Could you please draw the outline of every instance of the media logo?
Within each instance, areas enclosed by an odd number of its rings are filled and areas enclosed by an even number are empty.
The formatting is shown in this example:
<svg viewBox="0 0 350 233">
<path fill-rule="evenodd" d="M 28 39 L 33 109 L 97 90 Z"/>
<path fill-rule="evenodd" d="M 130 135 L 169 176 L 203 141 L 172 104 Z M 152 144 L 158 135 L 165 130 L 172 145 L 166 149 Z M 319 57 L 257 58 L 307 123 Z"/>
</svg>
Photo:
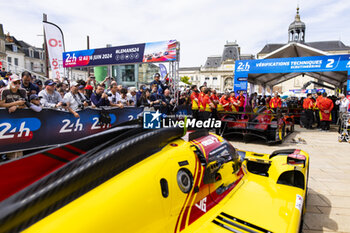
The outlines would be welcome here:
<svg viewBox="0 0 350 233">
<path fill-rule="evenodd" d="M 144 112 L 143 127 L 145 129 L 160 129 L 161 127 L 161 115 L 162 115 L 158 110 L 155 112 Z"/>
</svg>

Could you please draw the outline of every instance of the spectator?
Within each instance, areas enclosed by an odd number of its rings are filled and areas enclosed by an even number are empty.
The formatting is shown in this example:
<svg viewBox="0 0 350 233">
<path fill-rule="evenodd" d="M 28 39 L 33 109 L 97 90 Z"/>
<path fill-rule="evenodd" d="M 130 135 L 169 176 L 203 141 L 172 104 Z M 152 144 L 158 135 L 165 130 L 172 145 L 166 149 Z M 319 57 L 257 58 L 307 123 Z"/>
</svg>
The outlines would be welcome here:
<svg viewBox="0 0 350 233">
<path fill-rule="evenodd" d="M 44 83 L 46 88 L 39 92 L 39 96 L 43 97 L 40 100 L 43 107 L 54 108 L 58 108 L 62 106 L 62 98 L 60 94 L 55 90 L 55 87 L 56 83 L 52 80 L 48 80 Z"/>
<path fill-rule="evenodd" d="M 349 101 L 345 96 L 344 94 L 340 94 L 340 99 L 336 101 L 336 105 L 340 106 L 339 107 L 339 118 L 342 119 L 342 116 L 346 113 L 348 112 L 349 108 Z"/>
<path fill-rule="evenodd" d="M 155 73 L 154 78 L 154 79 L 150 84 L 151 90 L 153 91 L 152 87 L 154 86 L 152 85 L 156 85 L 157 91 L 161 88 L 161 92 L 162 94 L 165 89 L 165 87 L 160 80 L 160 75 L 159 73 Z"/>
<path fill-rule="evenodd" d="M 2 88 L 0 91 L 0 107 L 3 107 L 8 108 L 9 113 L 11 113 L 15 111 L 20 108 L 24 108 L 25 107 L 26 97 L 26 91 L 22 88 L 20 87 L 21 83 L 20 80 L 21 80 L 17 75 L 13 74 L 9 79 L 9 83 L 7 88 Z"/>
<path fill-rule="evenodd" d="M 164 103 L 161 107 L 161 112 L 167 115 L 171 113 L 171 112 L 174 108 L 175 104 L 175 100 L 171 98 L 170 94 L 170 90 L 169 89 L 165 89 L 164 92 Z"/>
<path fill-rule="evenodd" d="M 92 104 L 93 104 L 97 107 L 106 106 L 110 106 L 110 103 L 108 99 L 108 95 L 105 93 L 104 92 L 104 87 L 102 85 L 98 84 L 96 89 L 95 92 L 93 92 L 91 96 L 91 100 Z"/>
<path fill-rule="evenodd" d="M 37 94 L 39 93 L 39 89 L 38 86 L 32 83 L 32 77 L 30 72 L 26 71 L 25 71 L 23 72 L 22 73 L 22 80 L 21 87 L 26 90 L 27 94 L 27 98 L 28 97 L 32 94 Z"/>
<path fill-rule="evenodd" d="M 38 94 L 33 94 L 29 96 L 30 103 L 29 108 L 36 112 L 40 112 L 42 110 L 42 106 L 40 100 L 43 97 L 36 95 Z"/>
<path fill-rule="evenodd" d="M 127 106 L 129 106 L 129 101 L 127 95 L 127 90 L 126 88 L 122 88 L 121 91 L 120 99 L 119 99 L 118 103 L 122 104 L 124 107 Z"/>
<path fill-rule="evenodd" d="M 127 94 L 129 102 L 130 103 L 134 103 L 128 106 L 134 106 L 136 103 L 136 89 L 135 87 L 131 87 L 129 91 L 131 91 Z"/>
<path fill-rule="evenodd" d="M 65 94 L 63 101 L 67 104 L 67 108 L 69 112 L 70 112 L 77 118 L 79 118 L 80 117 L 78 113 L 75 111 L 81 110 L 88 106 L 88 103 L 85 98 L 83 94 L 81 94 L 78 90 L 79 85 L 76 81 L 72 81 L 74 82 L 71 82 L 71 91 Z"/>
<path fill-rule="evenodd" d="M 65 94 L 67 93 L 65 91 L 62 87 L 57 90 L 61 96 L 63 100 Z"/>
<path fill-rule="evenodd" d="M 40 79 L 36 79 L 34 83 L 37 87 L 38 87 L 39 91 L 37 94 L 43 89 L 43 85 L 41 80 Z"/>
<path fill-rule="evenodd" d="M 6 77 L 7 72 L 6 72 L 4 67 L 3 67 L 0 73 L 0 76 L 4 78 Z"/>
<path fill-rule="evenodd" d="M 161 105 L 163 104 L 164 106 L 165 102 L 162 95 L 158 94 L 157 85 L 154 84 L 152 90 L 151 96 L 150 97 L 151 103 L 155 109 L 155 110 L 159 110 Z"/>
<path fill-rule="evenodd" d="M 93 92 L 93 87 L 90 85 L 86 85 L 84 89 L 84 94 L 87 99 L 90 99 Z"/>
<path fill-rule="evenodd" d="M 5 77 L 1 80 L 0 81 L 0 88 L 2 88 L 8 85 L 8 83 L 9 77 L 13 74 L 9 72 L 7 73 L 6 73 Z"/>
<path fill-rule="evenodd" d="M 110 91 L 107 93 L 109 102 L 110 102 L 110 106 L 114 107 L 118 107 L 122 108 L 124 105 L 120 103 L 120 99 L 121 97 L 119 93 L 117 92 L 118 88 L 118 87 L 117 83 L 111 83 Z"/>
<path fill-rule="evenodd" d="M 150 107 L 153 105 L 150 99 L 150 94 L 151 96 L 149 89 L 144 89 L 141 95 L 141 96 L 137 102 L 137 106 L 141 106 Z"/>
<path fill-rule="evenodd" d="M 138 103 L 138 101 L 140 98 L 144 90 L 145 91 L 147 89 L 145 85 L 141 85 L 139 90 L 136 94 L 136 103 Z"/>
</svg>

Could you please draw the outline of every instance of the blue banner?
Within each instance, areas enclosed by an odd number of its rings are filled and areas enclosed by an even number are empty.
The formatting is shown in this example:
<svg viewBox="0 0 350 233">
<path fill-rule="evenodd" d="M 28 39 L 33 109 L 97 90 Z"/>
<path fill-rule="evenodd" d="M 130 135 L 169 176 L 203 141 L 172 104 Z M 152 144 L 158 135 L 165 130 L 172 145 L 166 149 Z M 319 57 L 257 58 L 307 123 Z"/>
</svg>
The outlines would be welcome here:
<svg viewBox="0 0 350 233">
<path fill-rule="evenodd" d="M 350 70 L 350 55 L 348 54 L 346 55 L 316 56 L 312 57 L 298 57 L 284 58 L 268 59 L 246 60 L 237 60 L 235 64 L 235 71 L 234 90 L 236 93 L 240 91 L 247 91 L 247 86 L 248 74 L 280 73 L 289 73 L 312 72 L 322 72 L 345 71 Z M 350 90 L 348 88 L 349 94 Z"/>
<path fill-rule="evenodd" d="M 278 73 L 313 72 L 322 72 L 343 71 L 350 70 L 350 55 L 334 55 L 330 56 L 301 57 L 269 59 L 245 60 L 240 60 L 236 61 L 235 70 L 235 75 L 243 76 L 239 73 L 244 73 L 245 75 L 249 73 L 255 74 L 262 73 Z"/>
<path fill-rule="evenodd" d="M 177 40 L 170 40 L 168 41 L 155 42 L 112 47 L 95 49 L 85 50 L 66 52 L 63 53 L 63 67 L 97 66 L 119 64 L 151 63 L 154 62 L 164 62 L 175 61 L 177 58 L 176 48 L 177 48 Z"/>
<path fill-rule="evenodd" d="M 110 115 L 111 121 L 109 125 L 99 123 L 101 110 L 89 108 L 79 111 L 80 118 L 76 118 L 69 112 L 51 109 L 43 109 L 40 113 L 34 112 L 29 109 L 19 109 L 9 115 L 8 109 L 0 108 L 0 153 L 11 151 L 26 150 L 49 146 L 67 142 L 96 133 L 121 124 L 132 120 L 136 120 L 138 115 L 143 112 L 143 108 L 129 107 L 124 108 L 114 108 L 106 109 L 106 113 Z"/>
</svg>

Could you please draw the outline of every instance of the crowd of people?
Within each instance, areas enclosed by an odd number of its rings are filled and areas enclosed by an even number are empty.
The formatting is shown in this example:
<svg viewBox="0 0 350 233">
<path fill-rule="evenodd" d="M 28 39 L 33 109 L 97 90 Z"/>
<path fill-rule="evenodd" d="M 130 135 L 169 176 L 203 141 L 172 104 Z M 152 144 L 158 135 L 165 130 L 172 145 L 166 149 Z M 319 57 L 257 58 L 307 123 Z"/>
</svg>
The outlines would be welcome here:
<svg viewBox="0 0 350 233">
<path fill-rule="evenodd" d="M 25 71 L 20 76 L 6 72 L 0 73 L 2 77 L 0 81 L 0 107 L 6 107 L 10 113 L 14 112 L 18 109 L 25 108 L 29 108 L 39 113 L 44 108 L 48 108 L 66 110 L 72 113 L 75 117 L 79 117 L 79 111 L 87 107 L 97 108 L 106 106 L 122 108 L 128 106 L 137 106 L 136 96 L 137 92 L 136 88 L 128 88 L 118 84 L 108 76 L 103 82 L 98 83 L 94 77 L 89 77 L 87 81 L 82 80 L 74 81 L 62 80 L 64 81 L 47 79 L 44 83 L 32 76 L 30 72 Z M 108 82 L 108 88 L 105 86 Z"/>
<path fill-rule="evenodd" d="M 334 96 L 328 97 L 326 93 L 308 94 L 306 98 L 299 99 L 294 96 L 283 100 L 276 91 L 273 96 L 260 95 L 253 93 L 246 97 L 243 91 L 237 95 L 233 92 L 218 93 L 214 88 L 209 88 L 206 83 L 198 88 L 196 85 L 174 91 L 168 78 L 161 81 L 159 72 L 154 75 L 154 80 L 149 84 L 142 84 L 138 90 L 134 87 L 128 88 L 118 84 L 113 78 L 107 77 L 99 84 L 92 75 L 85 81 L 53 80 L 49 79 L 44 82 L 32 76 L 30 72 L 24 71 L 20 76 L 7 72 L 3 69 L 0 73 L 1 77 L 0 84 L 0 107 L 5 107 L 11 113 L 20 108 L 29 108 L 39 113 L 43 107 L 70 111 L 75 117 L 79 117 L 79 111 L 87 107 L 97 108 L 110 106 L 122 108 L 129 106 L 136 106 L 149 107 L 166 115 L 175 113 L 180 109 L 187 109 L 195 118 L 202 119 L 215 118 L 218 112 L 256 112 L 258 108 L 265 106 L 271 109 L 287 109 L 291 111 L 295 109 L 303 110 L 300 123 L 307 129 L 312 129 L 314 122 L 321 130 L 329 130 L 330 122 L 336 123 L 338 116 L 347 111 L 350 102 L 341 94 L 339 98 Z"/>
</svg>

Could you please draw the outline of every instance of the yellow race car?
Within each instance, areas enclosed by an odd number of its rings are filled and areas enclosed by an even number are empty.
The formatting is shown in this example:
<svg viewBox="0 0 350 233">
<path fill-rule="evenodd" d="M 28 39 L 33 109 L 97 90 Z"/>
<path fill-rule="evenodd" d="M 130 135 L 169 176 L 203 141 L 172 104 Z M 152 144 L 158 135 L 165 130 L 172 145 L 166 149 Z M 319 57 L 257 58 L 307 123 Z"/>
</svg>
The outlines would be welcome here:
<svg viewBox="0 0 350 233">
<path fill-rule="evenodd" d="M 306 204 L 309 158 L 306 152 L 298 150 L 287 150 L 277 151 L 271 154 L 261 154 L 236 150 L 232 145 L 221 137 L 203 130 L 184 133 L 182 128 L 165 128 L 157 130 L 134 129 L 134 135 L 115 141 L 109 133 L 104 147 L 86 152 L 85 154 L 0 202 L 0 232 L 69 232 L 150 232 L 154 233 L 199 232 L 299 232 Z"/>
</svg>

